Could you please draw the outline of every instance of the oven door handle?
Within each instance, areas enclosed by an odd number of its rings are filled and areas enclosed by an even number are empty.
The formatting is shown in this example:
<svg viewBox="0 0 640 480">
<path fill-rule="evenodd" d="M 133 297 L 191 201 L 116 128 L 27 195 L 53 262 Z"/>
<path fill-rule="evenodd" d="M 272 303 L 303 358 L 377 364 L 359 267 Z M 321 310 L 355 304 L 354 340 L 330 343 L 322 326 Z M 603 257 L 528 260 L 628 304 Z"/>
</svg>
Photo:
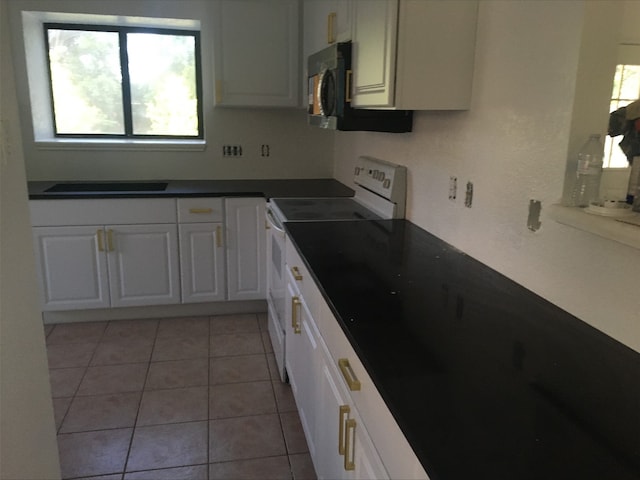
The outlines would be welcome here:
<svg viewBox="0 0 640 480">
<path fill-rule="evenodd" d="M 281 225 L 280 224 L 275 217 L 272 211 L 267 206 L 266 213 L 267 219 L 271 227 L 273 228 L 280 233 L 284 234 L 285 232 Z"/>
</svg>

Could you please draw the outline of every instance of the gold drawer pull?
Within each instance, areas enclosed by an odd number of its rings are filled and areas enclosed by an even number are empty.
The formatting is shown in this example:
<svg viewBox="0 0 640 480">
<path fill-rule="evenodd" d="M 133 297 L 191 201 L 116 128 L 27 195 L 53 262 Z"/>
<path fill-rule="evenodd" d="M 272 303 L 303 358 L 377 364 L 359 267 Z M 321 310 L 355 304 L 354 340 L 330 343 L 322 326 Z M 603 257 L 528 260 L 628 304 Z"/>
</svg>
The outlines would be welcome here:
<svg viewBox="0 0 640 480">
<path fill-rule="evenodd" d="M 111 252 L 114 251 L 113 232 L 113 230 L 112 229 L 108 229 L 107 232 L 107 251 Z"/>
<path fill-rule="evenodd" d="M 327 43 L 332 44 L 336 42 L 335 33 L 335 24 L 337 15 L 334 11 L 328 14 L 327 23 Z"/>
<path fill-rule="evenodd" d="M 300 272 L 298 267 L 296 266 L 295 266 L 291 268 L 291 272 L 293 276 L 296 281 L 301 281 L 303 278 L 302 274 Z"/>
<path fill-rule="evenodd" d="M 350 471 L 355 470 L 355 437 L 356 421 L 353 419 L 346 419 L 345 440 L 344 468 L 346 471 Z M 348 435 L 351 430 L 351 436 Z M 349 442 L 349 436 L 352 439 Z"/>
<path fill-rule="evenodd" d="M 209 214 L 213 212 L 213 209 L 211 208 L 190 208 L 189 211 L 190 214 Z"/>
<path fill-rule="evenodd" d="M 339 432 L 338 451 L 340 455 L 345 455 L 345 428 L 344 430 L 345 422 L 345 416 L 350 413 L 350 407 L 347 405 L 339 405 Z"/>
<path fill-rule="evenodd" d="M 297 310 L 300 309 L 302 304 L 298 296 L 294 296 L 292 299 L 292 326 L 294 334 L 301 334 L 301 329 L 299 320 Z"/>
<path fill-rule="evenodd" d="M 217 227 L 216 225 L 216 246 L 219 248 L 223 247 L 222 228 L 219 224 Z"/>
<path fill-rule="evenodd" d="M 96 233 L 97 237 L 98 250 L 99 252 L 103 252 L 105 251 L 104 246 L 104 236 L 103 238 L 104 233 L 102 229 L 98 229 Z"/>
<path fill-rule="evenodd" d="M 347 358 L 342 358 L 338 360 L 338 365 L 343 376 L 348 386 L 351 391 L 358 391 L 361 389 L 361 385 L 354 372 Z"/>
</svg>

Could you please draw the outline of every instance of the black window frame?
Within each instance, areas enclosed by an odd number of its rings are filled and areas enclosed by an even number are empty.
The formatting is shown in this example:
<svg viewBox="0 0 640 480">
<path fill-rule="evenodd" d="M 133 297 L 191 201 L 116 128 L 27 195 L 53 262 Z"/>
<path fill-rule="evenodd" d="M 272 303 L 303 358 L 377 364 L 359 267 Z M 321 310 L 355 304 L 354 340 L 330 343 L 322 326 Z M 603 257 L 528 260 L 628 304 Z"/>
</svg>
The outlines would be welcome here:
<svg viewBox="0 0 640 480">
<path fill-rule="evenodd" d="M 154 27 L 84 24 L 52 22 L 43 23 L 49 86 L 49 96 L 51 104 L 51 111 L 54 136 L 58 138 L 103 139 L 115 139 L 130 140 L 134 139 L 177 140 L 200 140 L 204 138 L 203 110 L 203 98 L 200 31 L 196 30 L 177 29 Z M 55 101 L 53 92 L 48 29 L 107 32 L 118 33 L 119 41 L 120 62 L 122 77 L 121 87 L 122 91 L 124 134 L 100 134 L 58 133 L 55 115 Z M 161 34 L 180 36 L 190 36 L 194 38 L 195 70 L 198 135 L 164 135 L 134 134 L 133 129 L 131 95 L 127 47 L 127 37 L 128 33 L 138 33 Z"/>
</svg>

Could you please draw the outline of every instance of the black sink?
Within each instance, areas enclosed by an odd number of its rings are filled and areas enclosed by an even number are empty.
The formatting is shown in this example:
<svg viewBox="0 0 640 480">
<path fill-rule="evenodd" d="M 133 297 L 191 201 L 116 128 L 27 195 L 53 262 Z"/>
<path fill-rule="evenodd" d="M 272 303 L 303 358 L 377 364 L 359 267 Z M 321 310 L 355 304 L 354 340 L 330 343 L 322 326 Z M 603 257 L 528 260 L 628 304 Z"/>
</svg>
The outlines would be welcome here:
<svg viewBox="0 0 640 480">
<path fill-rule="evenodd" d="M 169 183 L 165 182 L 103 182 L 99 183 L 95 182 L 80 182 L 70 183 L 67 182 L 63 183 L 58 183 L 51 187 L 45 190 L 45 192 L 59 193 L 102 192 L 147 192 L 164 191 Z"/>
</svg>

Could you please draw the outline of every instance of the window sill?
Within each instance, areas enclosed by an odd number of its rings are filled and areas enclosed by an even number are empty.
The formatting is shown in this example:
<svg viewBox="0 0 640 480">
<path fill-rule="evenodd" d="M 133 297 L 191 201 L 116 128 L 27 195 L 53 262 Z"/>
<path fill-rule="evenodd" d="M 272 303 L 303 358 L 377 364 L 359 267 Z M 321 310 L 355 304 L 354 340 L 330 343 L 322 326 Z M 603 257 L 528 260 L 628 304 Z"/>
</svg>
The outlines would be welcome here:
<svg viewBox="0 0 640 480">
<path fill-rule="evenodd" d="M 640 213 L 635 213 L 631 215 L 620 218 L 614 218 L 596 215 L 584 212 L 581 208 L 556 205 L 552 205 L 549 210 L 550 217 L 557 222 L 631 247 L 633 248 L 640 249 Z"/>
<path fill-rule="evenodd" d="M 206 148 L 206 140 L 124 140 L 116 139 L 112 140 L 74 139 L 45 139 L 41 140 L 36 140 L 35 145 L 38 150 L 91 150 L 114 151 L 204 151 Z"/>
</svg>

